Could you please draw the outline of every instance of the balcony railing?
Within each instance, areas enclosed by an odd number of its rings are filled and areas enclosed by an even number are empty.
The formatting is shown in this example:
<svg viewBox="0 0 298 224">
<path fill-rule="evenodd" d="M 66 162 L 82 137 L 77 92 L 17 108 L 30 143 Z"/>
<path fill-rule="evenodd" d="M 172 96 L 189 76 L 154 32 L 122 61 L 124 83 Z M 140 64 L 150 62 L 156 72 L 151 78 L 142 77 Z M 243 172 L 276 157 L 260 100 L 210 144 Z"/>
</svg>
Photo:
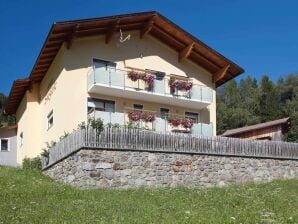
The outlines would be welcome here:
<svg viewBox="0 0 298 224">
<path fill-rule="evenodd" d="M 133 122 L 129 119 L 128 114 L 131 109 L 126 109 L 126 113 L 117 112 L 95 111 L 92 112 L 88 115 L 92 118 L 98 119 L 99 118 L 103 120 L 104 126 L 109 124 L 119 126 L 124 126 L 133 125 L 133 126 L 149 130 L 153 130 L 157 132 L 173 132 L 186 133 L 190 133 L 194 135 L 205 136 L 213 136 L 213 128 L 212 123 L 208 124 L 200 123 L 198 122 L 193 124 L 193 125 L 190 129 L 186 129 L 182 127 L 173 127 L 169 121 L 169 117 L 183 117 L 180 115 L 168 114 L 167 116 L 163 117 L 153 111 L 150 113 L 155 113 L 155 120 L 152 122 L 147 122 L 141 121 Z M 148 110 L 143 112 L 149 112 Z"/>
<path fill-rule="evenodd" d="M 118 70 L 106 69 L 108 70 L 100 69 L 94 69 L 89 72 L 88 77 L 88 85 L 89 89 L 92 85 L 98 85 L 111 87 L 119 89 L 134 91 L 151 94 L 177 98 L 182 99 L 200 102 L 203 102 L 209 104 L 213 102 L 213 92 L 211 88 L 205 86 L 194 84 L 190 90 L 183 90 L 171 89 L 169 85 L 170 81 L 174 79 L 180 79 L 176 76 L 167 75 L 160 78 L 155 78 L 151 86 L 146 83 L 146 82 L 141 79 L 134 80 L 133 82 L 129 76 L 130 71 L 121 70 L 117 69 Z"/>
</svg>

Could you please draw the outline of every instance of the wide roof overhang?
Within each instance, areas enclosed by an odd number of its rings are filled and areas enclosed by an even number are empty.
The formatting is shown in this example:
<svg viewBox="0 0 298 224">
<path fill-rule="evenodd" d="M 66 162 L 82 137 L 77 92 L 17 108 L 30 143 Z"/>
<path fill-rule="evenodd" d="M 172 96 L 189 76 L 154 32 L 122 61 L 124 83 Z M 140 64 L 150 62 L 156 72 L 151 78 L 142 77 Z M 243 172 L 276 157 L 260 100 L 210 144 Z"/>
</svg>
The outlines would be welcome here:
<svg viewBox="0 0 298 224">
<path fill-rule="evenodd" d="M 105 35 L 105 40 L 108 45 L 114 34 L 120 30 L 124 31 L 140 30 L 140 39 L 149 34 L 156 38 L 176 51 L 178 56 L 179 61 L 189 59 L 206 70 L 213 74 L 213 79 L 217 87 L 244 72 L 242 68 L 233 62 L 211 48 L 157 12 L 152 12 L 148 12 L 102 17 L 89 19 L 66 21 L 54 23 L 51 28 L 38 57 L 28 78 L 21 80 L 16 80 L 13 85 L 9 96 L 6 108 L 6 113 L 11 114 L 15 113 L 18 106 L 27 89 L 30 87 L 30 83 L 39 82 L 43 79 L 57 54 L 63 43 L 66 43 L 67 48 L 70 48 L 74 38 L 79 38 L 98 35 Z"/>
</svg>

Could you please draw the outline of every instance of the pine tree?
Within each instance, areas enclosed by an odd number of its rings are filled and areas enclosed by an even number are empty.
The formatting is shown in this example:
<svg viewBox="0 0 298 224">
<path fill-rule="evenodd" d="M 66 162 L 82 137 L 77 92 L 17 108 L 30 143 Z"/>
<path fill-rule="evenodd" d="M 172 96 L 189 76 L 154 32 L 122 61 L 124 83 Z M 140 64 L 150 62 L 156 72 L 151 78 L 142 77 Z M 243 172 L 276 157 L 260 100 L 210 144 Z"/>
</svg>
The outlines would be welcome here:
<svg viewBox="0 0 298 224">
<path fill-rule="evenodd" d="M 264 75 L 261 80 L 260 85 L 260 93 L 261 91 L 260 98 L 259 106 L 260 108 L 260 120 L 261 122 L 265 122 L 281 118 L 282 115 L 280 106 L 279 105 L 279 100 L 278 93 L 277 89 L 274 84 L 269 78 L 267 75 Z"/>
<path fill-rule="evenodd" d="M 246 124 L 249 125 L 255 124 L 260 122 L 260 118 L 259 114 L 260 108 L 259 104 L 260 100 L 260 91 L 258 87 L 257 80 L 249 76 L 245 78 L 240 80 L 239 90 L 241 95 L 241 99 L 243 103 L 245 109 L 248 114 Z"/>
</svg>

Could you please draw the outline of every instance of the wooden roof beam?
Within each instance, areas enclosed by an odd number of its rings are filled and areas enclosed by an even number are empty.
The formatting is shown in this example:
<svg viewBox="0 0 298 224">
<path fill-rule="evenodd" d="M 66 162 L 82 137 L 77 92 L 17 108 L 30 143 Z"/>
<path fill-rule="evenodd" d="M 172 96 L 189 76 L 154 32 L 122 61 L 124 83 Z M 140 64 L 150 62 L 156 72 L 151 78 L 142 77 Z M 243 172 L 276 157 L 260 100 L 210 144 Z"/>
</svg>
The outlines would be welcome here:
<svg viewBox="0 0 298 224">
<path fill-rule="evenodd" d="M 119 27 L 120 19 L 117 19 L 111 26 L 108 30 L 106 34 L 105 43 L 108 44 L 110 42 L 118 28 Z"/>
<path fill-rule="evenodd" d="M 76 24 L 73 28 L 70 35 L 69 36 L 68 40 L 66 42 L 66 49 L 69 50 L 71 48 L 75 35 L 76 34 L 79 27 L 79 24 Z"/>
<path fill-rule="evenodd" d="M 145 26 L 141 29 L 140 34 L 140 38 L 142 39 L 152 30 L 154 23 L 154 21 L 156 17 L 156 15 L 152 16 L 152 17 Z"/>
<path fill-rule="evenodd" d="M 181 62 L 183 60 L 187 59 L 191 53 L 192 49 L 194 48 L 194 44 L 196 43 L 193 42 L 190 44 L 182 50 L 179 54 L 178 61 Z"/>
<path fill-rule="evenodd" d="M 215 73 L 213 75 L 213 83 L 215 83 L 219 80 L 223 78 L 226 74 L 228 70 L 230 67 L 230 65 L 228 65 L 224 67 L 219 70 Z"/>
</svg>

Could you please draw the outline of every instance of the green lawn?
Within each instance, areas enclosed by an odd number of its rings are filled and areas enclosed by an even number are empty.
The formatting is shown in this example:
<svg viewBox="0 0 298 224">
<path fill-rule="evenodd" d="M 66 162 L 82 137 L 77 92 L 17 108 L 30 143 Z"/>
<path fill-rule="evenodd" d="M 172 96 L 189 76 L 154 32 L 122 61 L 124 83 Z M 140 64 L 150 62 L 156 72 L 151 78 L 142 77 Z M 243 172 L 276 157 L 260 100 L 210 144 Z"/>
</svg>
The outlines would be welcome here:
<svg viewBox="0 0 298 224">
<path fill-rule="evenodd" d="M 23 223 L 27 224 L 36 223 L 159 223 L 265 223 L 298 223 L 298 180 L 276 181 L 265 184 L 226 187 L 203 189 L 198 188 L 150 189 L 126 190 L 79 190 L 53 181 L 37 172 L 18 169 L 0 167 L 0 223 Z"/>
</svg>

